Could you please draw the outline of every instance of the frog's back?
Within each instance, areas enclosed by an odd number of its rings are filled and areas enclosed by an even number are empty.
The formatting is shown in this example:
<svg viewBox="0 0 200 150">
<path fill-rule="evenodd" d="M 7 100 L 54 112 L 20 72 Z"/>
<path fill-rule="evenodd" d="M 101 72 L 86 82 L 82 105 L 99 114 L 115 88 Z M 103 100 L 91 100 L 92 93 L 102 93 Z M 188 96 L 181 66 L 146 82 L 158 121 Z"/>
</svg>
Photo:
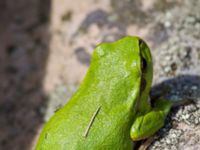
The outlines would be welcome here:
<svg viewBox="0 0 200 150">
<path fill-rule="evenodd" d="M 76 150 L 86 149 L 90 150 L 105 149 L 118 149 L 123 150 L 132 149 L 132 142 L 130 138 L 129 131 L 134 113 L 134 107 L 136 103 L 136 99 L 139 94 L 140 81 L 141 79 L 140 63 L 139 41 L 137 37 L 131 37 L 129 36 L 115 42 L 108 44 L 101 44 L 95 49 L 90 67 L 86 76 L 79 89 L 65 106 L 56 113 L 45 126 L 41 134 L 36 150 Z"/>
</svg>

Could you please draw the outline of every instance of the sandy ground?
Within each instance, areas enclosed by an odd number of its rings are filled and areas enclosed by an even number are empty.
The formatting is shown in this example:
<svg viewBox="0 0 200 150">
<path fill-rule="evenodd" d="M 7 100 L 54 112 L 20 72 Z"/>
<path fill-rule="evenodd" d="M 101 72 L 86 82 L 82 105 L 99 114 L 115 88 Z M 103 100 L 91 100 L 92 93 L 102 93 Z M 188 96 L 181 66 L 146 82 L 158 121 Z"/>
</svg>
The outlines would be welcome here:
<svg viewBox="0 0 200 150">
<path fill-rule="evenodd" d="M 55 110 L 63 105 L 76 89 L 83 78 L 89 66 L 92 52 L 96 45 L 102 42 L 108 42 L 113 41 L 125 35 L 136 35 L 142 37 L 149 45 L 152 50 L 154 62 L 154 86 L 151 93 L 153 95 L 164 93 L 165 97 L 174 100 L 191 100 L 195 103 L 185 106 L 174 108 L 167 120 L 165 127 L 159 131 L 157 139 L 152 144 L 149 149 L 179 149 L 183 150 L 200 149 L 200 108 L 200 66 L 200 1 L 178 0 L 174 1 L 170 0 L 151 0 L 147 1 L 143 0 L 86 0 L 88 1 L 70 0 L 18 0 L 14 2 L 10 0 L 1 0 L 0 5 L 0 87 L 0 149 L 4 150 L 29 150 L 33 147 L 43 123 L 48 120 Z"/>
</svg>

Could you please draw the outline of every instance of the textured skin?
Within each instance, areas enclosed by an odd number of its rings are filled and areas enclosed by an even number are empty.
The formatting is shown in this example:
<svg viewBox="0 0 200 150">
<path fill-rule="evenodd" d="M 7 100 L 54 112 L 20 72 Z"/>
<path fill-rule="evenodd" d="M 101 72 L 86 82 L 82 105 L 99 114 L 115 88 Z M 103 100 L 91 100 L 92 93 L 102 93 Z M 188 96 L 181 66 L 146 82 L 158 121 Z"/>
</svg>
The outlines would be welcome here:
<svg viewBox="0 0 200 150">
<path fill-rule="evenodd" d="M 133 150 L 133 143 L 130 137 L 130 130 L 135 118 L 137 111 L 141 115 L 148 113 L 151 109 L 150 105 L 148 102 L 148 96 L 152 79 L 152 68 L 151 55 L 148 47 L 143 42 L 140 46 L 139 38 L 130 36 L 128 36 L 112 43 L 99 44 L 94 51 L 91 64 L 86 76 L 79 88 L 67 104 L 56 113 L 44 127 L 35 150 Z M 99 111 L 96 115 L 92 124 L 89 128 L 87 136 L 83 136 L 88 126 L 93 115 L 99 107 Z M 147 64 L 147 68 L 143 74 L 141 68 L 141 54 L 145 59 Z M 141 82 L 142 76 L 146 80 L 145 89 L 141 93 Z"/>
</svg>

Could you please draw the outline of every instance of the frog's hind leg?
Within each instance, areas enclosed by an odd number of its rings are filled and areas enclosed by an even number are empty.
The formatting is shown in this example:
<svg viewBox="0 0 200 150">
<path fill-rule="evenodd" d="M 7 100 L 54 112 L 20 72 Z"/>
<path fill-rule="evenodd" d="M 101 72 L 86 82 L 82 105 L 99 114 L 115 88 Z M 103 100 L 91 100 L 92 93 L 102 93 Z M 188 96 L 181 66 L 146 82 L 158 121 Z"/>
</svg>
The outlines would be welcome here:
<svg viewBox="0 0 200 150">
<path fill-rule="evenodd" d="M 161 98 L 157 100 L 156 99 L 155 106 L 151 111 L 144 115 L 142 115 L 138 114 L 131 128 L 130 134 L 133 141 L 137 141 L 145 139 L 153 135 L 164 125 L 165 119 L 170 110 L 172 106 L 172 102 L 166 100 L 162 98 Z"/>
</svg>

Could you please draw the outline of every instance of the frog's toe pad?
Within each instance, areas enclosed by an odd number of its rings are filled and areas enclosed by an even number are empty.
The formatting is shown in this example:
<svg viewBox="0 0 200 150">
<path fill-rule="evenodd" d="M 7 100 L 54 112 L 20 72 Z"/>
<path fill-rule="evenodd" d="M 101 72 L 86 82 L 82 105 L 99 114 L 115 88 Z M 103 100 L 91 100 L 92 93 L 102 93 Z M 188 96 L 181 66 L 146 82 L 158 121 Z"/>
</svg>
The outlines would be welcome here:
<svg viewBox="0 0 200 150">
<path fill-rule="evenodd" d="M 145 139 L 151 136 L 161 128 L 164 124 L 165 116 L 163 112 L 161 111 L 152 111 L 146 114 L 147 115 L 137 117 L 133 124 L 131 128 L 130 135 L 133 141 L 138 141 L 144 139 Z"/>
</svg>

